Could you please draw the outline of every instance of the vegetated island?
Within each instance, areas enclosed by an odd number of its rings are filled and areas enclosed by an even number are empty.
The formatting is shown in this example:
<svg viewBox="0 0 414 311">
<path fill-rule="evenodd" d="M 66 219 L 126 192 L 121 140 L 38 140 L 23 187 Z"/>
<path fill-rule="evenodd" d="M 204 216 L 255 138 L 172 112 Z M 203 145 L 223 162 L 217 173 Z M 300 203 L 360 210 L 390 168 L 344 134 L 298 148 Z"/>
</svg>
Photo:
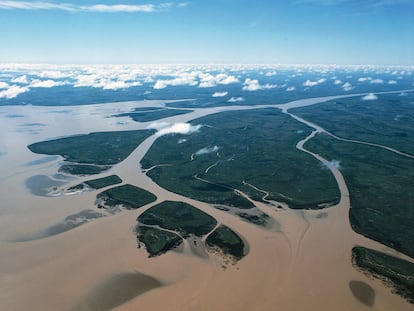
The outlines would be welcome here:
<svg viewBox="0 0 414 311">
<path fill-rule="evenodd" d="M 62 172 L 74 175 L 91 175 L 100 173 L 108 169 L 113 165 L 123 161 L 137 146 L 154 132 L 154 130 L 137 130 L 135 131 L 97 132 L 84 135 L 77 135 L 35 143 L 28 146 L 28 149 L 34 153 L 52 155 L 60 155 L 65 159 L 64 164 L 58 169 Z"/>
<path fill-rule="evenodd" d="M 232 230 L 226 226 L 221 225 L 209 235 L 206 240 L 206 244 L 211 248 L 218 249 L 226 255 L 230 255 L 233 260 L 239 260 L 246 255 L 246 248 L 244 243 L 242 239 Z"/>
<path fill-rule="evenodd" d="M 298 150 L 295 145 L 311 133 L 311 129 L 278 110 L 271 108 L 245 111 L 233 111 L 210 115 L 196 120 L 191 123 L 204 125 L 200 130 L 187 137 L 179 134 L 160 137 L 152 146 L 141 162 L 143 168 L 155 167 L 147 173 L 159 185 L 173 192 L 204 202 L 242 209 L 254 208 L 254 204 L 236 193 L 235 189 L 242 191 L 257 201 L 262 201 L 263 192 L 256 189 L 262 189 L 269 193 L 267 200 L 286 202 L 291 208 L 306 209 L 319 209 L 339 202 L 339 189 L 333 176 L 329 170 L 321 166 L 320 162 L 310 155 Z"/>
<path fill-rule="evenodd" d="M 138 242 L 144 244 L 150 256 L 156 256 L 166 252 L 174 248 L 192 235 L 200 237 L 204 236 L 213 230 L 216 226 L 217 222 L 214 218 L 200 210 L 184 202 L 169 201 L 165 201 L 152 207 L 139 216 L 137 220 L 138 222 L 136 229 Z M 231 230 L 222 234 L 223 229 L 213 231 L 212 243 L 218 241 L 215 246 L 221 249 L 224 254 L 229 253 L 229 249 L 233 249 L 237 260 L 242 258 L 242 254 L 235 249 L 240 247 L 244 250 L 244 244 L 240 237 Z M 239 241 L 238 245 L 235 241 Z"/>
<path fill-rule="evenodd" d="M 157 196 L 145 190 L 135 186 L 128 184 L 112 188 L 111 188 L 102 192 L 97 195 L 97 202 L 98 208 L 104 208 L 110 211 L 117 211 L 118 207 L 123 207 L 127 209 L 136 209 L 143 206 L 155 201 Z"/>
<path fill-rule="evenodd" d="M 113 185 L 122 183 L 122 179 L 119 176 L 115 175 L 112 175 L 108 176 L 96 179 L 89 180 L 74 186 L 68 188 L 68 191 L 85 190 L 83 189 L 88 188 L 96 190 Z"/>
<path fill-rule="evenodd" d="M 363 272 L 373 275 L 374 277 L 382 280 L 386 285 L 391 287 L 393 291 L 403 297 L 411 303 L 414 303 L 414 264 L 404 260 L 370 249 L 362 247 L 355 247 L 352 249 L 353 263 L 354 265 Z"/>
</svg>

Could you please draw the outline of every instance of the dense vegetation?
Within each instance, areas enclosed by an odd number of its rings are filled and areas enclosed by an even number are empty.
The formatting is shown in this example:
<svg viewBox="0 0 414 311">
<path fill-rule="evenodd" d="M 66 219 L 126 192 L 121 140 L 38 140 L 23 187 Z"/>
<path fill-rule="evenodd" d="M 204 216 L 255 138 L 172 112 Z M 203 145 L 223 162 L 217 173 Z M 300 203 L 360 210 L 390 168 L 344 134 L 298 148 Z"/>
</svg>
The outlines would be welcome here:
<svg viewBox="0 0 414 311">
<path fill-rule="evenodd" d="M 191 110 L 175 109 L 160 108 L 155 110 L 148 110 L 146 111 L 142 109 L 144 108 L 138 108 L 133 112 L 126 113 L 115 115 L 115 117 L 121 117 L 128 116 L 134 120 L 134 121 L 141 122 L 146 122 L 153 121 L 161 119 L 178 115 L 185 114 L 191 112 Z"/>
<path fill-rule="evenodd" d="M 328 160 L 339 160 L 341 169 L 350 192 L 351 207 L 350 214 L 351 225 L 355 231 L 371 238 L 413 257 L 414 251 L 412 241 L 414 241 L 414 228 L 413 224 L 414 214 L 414 159 L 407 158 L 388 151 L 369 146 L 338 141 L 322 133 L 307 143 L 305 147 L 321 155 Z"/>
<path fill-rule="evenodd" d="M 172 249 L 181 244 L 183 240 L 176 234 L 159 229 L 150 227 L 142 226 L 137 227 L 138 234 L 137 239 L 144 244 L 148 252 L 150 257 L 158 256 Z"/>
<path fill-rule="evenodd" d="M 98 194 L 97 199 L 103 201 L 100 203 L 100 207 L 115 207 L 120 205 L 128 209 L 135 209 L 150 203 L 156 200 L 156 196 L 151 193 L 147 191 L 132 185 L 128 184 L 112 188 Z"/>
<path fill-rule="evenodd" d="M 232 230 L 226 226 L 222 225 L 211 233 L 206 240 L 206 244 L 211 247 L 217 247 L 222 250 L 224 254 L 228 254 L 232 256 L 236 259 L 241 259 L 245 254 L 245 246 L 241 238 Z"/>
<path fill-rule="evenodd" d="M 122 183 L 122 181 L 120 177 L 116 175 L 111 175 L 105 177 L 86 181 L 83 183 L 74 186 L 68 189 L 69 190 L 83 189 L 86 185 L 87 186 L 92 189 L 100 189 L 109 186 L 117 184 Z"/>
<path fill-rule="evenodd" d="M 216 220 L 211 216 L 188 204 L 181 202 L 169 201 L 165 201 L 152 207 L 138 217 L 139 222 L 146 225 L 154 225 L 163 228 L 179 232 L 182 236 L 186 237 L 191 234 L 199 236 L 205 235 L 213 229 L 216 225 Z"/>
<path fill-rule="evenodd" d="M 310 129 L 275 109 L 257 109 L 257 110 L 225 112 L 208 116 L 197 120 L 193 123 L 205 125 L 197 132 L 190 136 L 178 135 L 170 135 L 161 137 L 156 141 L 142 161 L 142 167 L 148 168 L 158 164 L 168 164 L 170 165 L 156 167 L 148 173 L 150 177 L 163 187 L 171 191 L 202 201 L 245 208 L 253 207 L 251 203 L 235 193 L 232 189 L 240 189 L 256 200 L 261 200 L 263 193 L 248 186 L 243 181 L 269 192 L 268 199 L 287 202 L 292 208 L 320 208 L 325 203 L 335 204 L 339 199 L 339 191 L 334 178 L 329 171 L 321 166 L 320 162 L 311 156 L 296 149 L 295 144 L 310 133 Z"/>
<path fill-rule="evenodd" d="M 109 169 L 110 167 L 111 166 L 92 165 L 88 164 L 84 165 L 80 164 L 67 164 L 60 166 L 59 171 L 59 172 L 74 175 L 82 176 L 89 175 L 93 175 L 101 173 Z"/>
<path fill-rule="evenodd" d="M 378 100 L 364 101 L 359 98 L 342 99 L 335 102 L 329 102 L 316 105 L 291 110 L 291 112 L 300 116 L 323 127 L 328 131 L 342 138 L 354 139 L 388 146 L 407 153 L 414 154 L 414 111 L 412 102 L 414 101 L 414 94 L 410 93 L 405 96 L 387 95 L 379 95 Z"/>
<path fill-rule="evenodd" d="M 35 153 L 53 155 L 60 155 L 64 157 L 66 161 L 82 164 L 111 165 L 118 163 L 125 159 L 142 141 L 155 132 L 151 130 L 139 130 L 137 131 L 125 131 L 92 133 L 84 135 L 79 135 L 62 138 L 35 143 L 28 146 L 31 151 Z"/>
<path fill-rule="evenodd" d="M 414 264 L 409 262 L 383 253 L 362 247 L 354 247 L 352 251 L 353 257 L 353 263 L 359 268 L 383 280 L 388 285 L 392 286 L 394 291 L 405 298 L 412 303 L 414 303 Z"/>
</svg>

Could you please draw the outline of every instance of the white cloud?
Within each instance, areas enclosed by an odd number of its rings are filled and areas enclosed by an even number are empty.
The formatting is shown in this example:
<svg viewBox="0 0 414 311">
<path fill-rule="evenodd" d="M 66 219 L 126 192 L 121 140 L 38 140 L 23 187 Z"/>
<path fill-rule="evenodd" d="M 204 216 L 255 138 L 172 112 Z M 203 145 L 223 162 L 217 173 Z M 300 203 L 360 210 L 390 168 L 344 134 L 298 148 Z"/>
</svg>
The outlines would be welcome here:
<svg viewBox="0 0 414 311">
<path fill-rule="evenodd" d="M 327 80 L 326 78 L 322 78 L 316 81 L 306 80 L 303 84 L 303 86 L 310 87 L 315 86 L 322 83 L 326 82 Z"/>
<path fill-rule="evenodd" d="M 9 99 L 17 97 L 18 95 L 28 91 L 30 89 L 27 87 L 23 87 L 16 85 L 12 85 L 7 89 L 3 91 L 0 92 L 0 98 L 4 98 Z"/>
<path fill-rule="evenodd" d="M 58 82 L 53 80 L 40 80 L 36 79 L 32 81 L 29 86 L 31 88 L 49 88 L 62 85 L 66 83 L 62 82 Z"/>
<path fill-rule="evenodd" d="M 100 88 L 108 90 L 113 90 L 127 88 L 134 86 L 138 86 L 141 85 L 141 82 L 137 81 L 128 82 L 124 80 L 119 80 L 118 77 L 124 78 L 128 78 L 122 73 L 117 73 L 112 71 L 106 72 L 98 72 L 90 74 L 81 74 L 76 76 L 76 81 L 73 87 L 89 87 Z"/>
<path fill-rule="evenodd" d="M 202 126 L 203 125 L 196 125 L 194 126 L 188 123 L 176 123 L 172 124 L 164 122 L 154 122 L 147 127 L 150 129 L 154 129 L 158 130 L 157 135 L 157 136 L 161 136 L 171 134 L 185 134 L 185 135 L 193 133 L 198 131 Z"/>
<path fill-rule="evenodd" d="M 155 89 L 163 89 L 167 87 L 168 86 L 180 86 L 184 85 L 193 86 L 197 85 L 199 83 L 195 80 L 195 76 L 191 74 L 185 73 L 180 76 L 176 78 L 168 80 L 163 80 L 161 79 L 157 80 L 153 87 Z"/>
<path fill-rule="evenodd" d="M 71 77 L 72 75 L 71 73 L 61 72 L 63 71 L 51 70 L 45 70 L 47 71 L 43 71 L 38 74 L 36 74 L 38 77 L 43 78 L 59 79 L 64 78 Z"/>
<path fill-rule="evenodd" d="M 243 97 L 242 97 L 232 97 L 227 101 L 232 103 L 241 102 L 245 100 Z"/>
<path fill-rule="evenodd" d="M 27 84 L 29 83 L 26 75 L 22 75 L 22 76 L 15 78 L 11 80 L 12 83 Z"/>
<path fill-rule="evenodd" d="M 379 98 L 373 93 L 369 93 L 369 94 L 363 97 L 362 96 L 362 100 L 367 101 L 372 100 L 376 100 Z"/>
<path fill-rule="evenodd" d="M 1 82 L 0 80 L 0 89 L 5 89 L 9 87 L 9 84 L 5 82 Z"/>
<path fill-rule="evenodd" d="M 295 86 L 291 86 L 287 88 L 286 91 L 291 92 L 291 91 L 295 91 L 296 89 L 296 87 Z"/>
<path fill-rule="evenodd" d="M 370 77 L 362 77 L 357 80 L 359 82 L 364 82 L 372 80 L 372 78 Z"/>
<path fill-rule="evenodd" d="M 271 72 L 266 72 L 265 76 L 269 76 L 268 77 L 277 75 L 277 72 L 275 71 L 269 71 Z"/>
<path fill-rule="evenodd" d="M 239 80 L 235 77 L 234 76 L 223 73 L 218 74 L 215 76 L 208 73 L 201 73 L 199 74 L 200 82 L 199 87 L 204 88 L 217 86 L 215 85 L 219 84 L 226 85 L 239 82 Z"/>
<path fill-rule="evenodd" d="M 246 79 L 245 80 L 244 85 L 242 89 L 242 90 L 247 91 L 254 91 L 268 89 L 272 89 L 277 87 L 277 85 L 266 84 L 264 85 L 260 85 L 259 81 L 256 79 L 252 79 L 248 78 Z"/>
<path fill-rule="evenodd" d="M 218 146 L 215 146 L 211 147 L 206 147 L 199 150 L 194 154 L 196 155 L 202 155 L 216 152 L 220 149 L 219 148 Z"/>
<path fill-rule="evenodd" d="M 128 88 L 130 86 L 124 81 L 109 81 L 103 85 L 103 89 L 109 89 L 113 90 L 120 89 Z"/>
<path fill-rule="evenodd" d="M 223 97 L 229 94 L 228 93 L 227 91 L 224 92 L 216 92 L 212 94 L 212 97 Z"/>
<path fill-rule="evenodd" d="M 148 13 L 160 11 L 170 8 L 174 6 L 182 8 L 187 6 L 190 3 L 178 3 L 176 6 L 169 2 L 158 4 L 142 4 L 138 5 L 130 4 L 114 4 L 110 5 L 106 4 L 84 5 L 78 5 L 66 3 L 61 3 L 37 1 L 30 2 L 28 1 L 0 1 L 0 9 L 15 10 L 57 10 L 71 12 L 102 12 L 115 13 L 119 12 L 134 13 L 139 12 Z"/>
<path fill-rule="evenodd" d="M 343 84 L 342 87 L 344 90 L 345 91 L 349 91 L 353 89 L 354 88 L 351 83 L 347 82 Z"/>
<path fill-rule="evenodd" d="M 327 166 L 330 167 L 340 169 L 341 167 L 340 163 L 341 164 L 342 163 L 338 160 L 331 160 L 328 164 Z"/>
<path fill-rule="evenodd" d="M 395 80 L 390 80 L 389 79 L 388 84 L 392 85 L 397 84 L 397 81 Z"/>
<path fill-rule="evenodd" d="M 341 80 L 337 79 L 334 81 L 334 85 L 339 85 L 343 83 Z"/>
<path fill-rule="evenodd" d="M 374 84 L 383 84 L 384 82 L 384 80 L 382 79 L 374 79 L 369 83 Z"/>
<path fill-rule="evenodd" d="M 97 75 L 87 75 L 81 74 L 76 77 L 77 81 L 74 85 L 74 87 L 87 87 L 95 85 L 98 77 Z"/>
</svg>

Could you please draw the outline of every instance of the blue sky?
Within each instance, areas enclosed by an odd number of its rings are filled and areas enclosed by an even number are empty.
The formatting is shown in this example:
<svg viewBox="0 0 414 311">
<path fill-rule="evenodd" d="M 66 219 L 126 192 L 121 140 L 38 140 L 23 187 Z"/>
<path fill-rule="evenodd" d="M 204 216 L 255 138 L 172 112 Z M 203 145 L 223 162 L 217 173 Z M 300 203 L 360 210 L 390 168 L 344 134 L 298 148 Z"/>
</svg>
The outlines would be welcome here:
<svg viewBox="0 0 414 311">
<path fill-rule="evenodd" d="M 79 0 L 9 1 L 0 1 L 1 44 L 0 51 L 0 62 L 37 63 L 255 63 L 346 64 L 414 65 L 414 0 L 409 0 L 257 0 L 253 1 L 239 0 L 217 0 L 169 1 L 150 0 L 128 1 Z"/>
</svg>

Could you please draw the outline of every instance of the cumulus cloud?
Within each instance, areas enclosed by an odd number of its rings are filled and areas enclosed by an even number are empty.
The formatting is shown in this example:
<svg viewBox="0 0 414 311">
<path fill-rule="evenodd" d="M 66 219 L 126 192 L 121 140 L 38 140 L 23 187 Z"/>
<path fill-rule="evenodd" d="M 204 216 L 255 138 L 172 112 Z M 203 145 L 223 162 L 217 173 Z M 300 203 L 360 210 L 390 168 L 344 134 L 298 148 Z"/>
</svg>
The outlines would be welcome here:
<svg viewBox="0 0 414 311">
<path fill-rule="evenodd" d="M 369 94 L 363 97 L 362 96 L 362 100 L 367 101 L 372 100 L 376 100 L 379 98 L 373 93 L 369 93 Z"/>
<path fill-rule="evenodd" d="M 200 82 L 199 87 L 204 88 L 217 86 L 215 85 L 220 84 L 225 85 L 229 84 L 234 83 L 240 82 L 239 81 L 236 77 L 222 73 L 215 75 L 215 76 L 208 73 L 201 73 L 199 74 Z"/>
<path fill-rule="evenodd" d="M 242 102 L 245 100 L 243 97 L 232 97 L 227 101 L 231 103 Z"/>
<path fill-rule="evenodd" d="M 64 85 L 65 83 L 52 80 L 41 80 L 35 79 L 30 83 L 29 87 L 34 88 L 49 88 L 57 86 Z"/>
<path fill-rule="evenodd" d="M 30 89 L 27 87 L 22 87 L 17 85 L 13 85 L 8 88 L 8 89 L 1 91 L 0 92 L 0 98 L 2 98 L 11 99 L 16 97 L 20 94 L 27 92 Z"/>
<path fill-rule="evenodd" d="M 197 155 L 197 156 L 216 152 L 219 150 L 219 147 L 215 145 L 216 146 L 210 147 L 206 147 L 199 150 L 194 154 Z"/>
<path fill-rule="evenodd" d="M 315 86 L 319 84 L 321 84 L 327 81 L 327 79 L 326 78 L 322 78 L 316 81 L 306 80 L 303 84 L 303 86 L 310 87 Z"/>
<path fill-rule="evenodd" d="M 191 74 L 186 73 L 184 74 L 183 74 L 179 77 L 173 79 L 165 80 L 160 79 L 156 81 L 156 82 L 153 87 L 155 89 L 163 89 L 167 87 L 168 86 L 184 86 L 182 85 L 194 86 L 198 84 L 198 83 L 195 78 L 195 76 Z"/>
<path fill-rule="evenodd" d="M 0 9 L 15 10 L 57 10 L 71 12 L 87 12 L 118 13 L 116 12 L 134 13 L 139 12 L 148 13 L 160 11 L 170 8 L 174 6 L 179 7 L 185 7 L 190 3 L 179 3 L 175 5 L 172 3 L 150 4 L 141 4 L 137 5 L 131 4 L 112 4 L 78 5 L 66 3 L 35 1 L 31 2 L 27 1 L 0 1 Z"/>
<path fill-rule="evenodd" d="M 388 84 L 393 85 L 397 84 L 397 81 L 395 80 L 390 80 L 389 79 Z"/>
<path fill-rule="evenodd" d="M 374 79 L 369 83 L 374 84 L 383 84 L 384 82 L 384 80 L 382 79 Z"/>
<path fill-rule="evenodd" d="M 203 126 L 201 125 L 192 125 L 188 123 L 176 123 L 172 124 L 164 122 L 154 122 L 147 127 L 150 129 L 155 129 L 159 132 L 157 132 L 157 136 L 161 136 L 171 134 L 183 134 L 185 135 L 190 134 L 196 132 Z"/>
<path fill-rule="evenodd" d="M 101 88 L 107 90 L 113 90 L 129 88 L 129 87 L 141 85 L 141 82 L 137 81 L 127 82 L 123 80 L 113 79 L 111 78 L 115 75 L 112 73 L 97 73 L 93 74 L 81 74 L 76 77 L 76 81 L 73 87 L 88 87 Z M 110 77 L 104 77 L 108 75 Z"/>
<path fill-rule="evenodd" d="M 72 73 L 62 72 L 64 71 L 52 70 L 45 70 L 47 71 L 43 71 L 37 74 L 36 75 L 41 78 L 60 79 L 70 77 L 72 76 Z"/>
<path fill-rule="evenodd" d="M 139 86 L 142 84 L 138 81 L 132 82 L 126 82 L 121 80 L 117 80 L 101 79 L 94 85 L 92 86 L 107 90 L 111 90 L 124 89 L 135 86 Z"/>
<path fill-rule="evenodd" d="M 0 89 L 5 89 L 9 87 L 9 84 L 5 82 L 1 82 L 0 80 Z"/>
<path fill-rule="evenodd" d="M 339 85 L 343 83 L 341 80 L 337 79 L 334 81 L 334 85 Z"/>
<path fill-rule="evenodd" d="M 296 87 L 295 86 L 291 86 L 287 88 L 286 87 L 286 91 L 291 92 L 291 91 L 295 91 L 296 89 Z"/>
<path fill-rule="evenodd" d="M 266 72 L 265 76 L 269 76 L 268 77 L 277 75 L 277 72 L 275 71 L 269 71 L 271 72 Z"/>
<path fill-rule="evenodd" d="M 22 76 L 17 77 L 11 80 L 12 83 L 27 84 L 29 83 L 26 75 L 22 75 Z"/>
<path fill-rule="evenodd" d="M 370 77 L 362 77 L 357 80 L 359 82 L 364 82 L 372 80 L 372 78 Z"/>
<path fill-rule="evenodd" d="M 351 83 L 347 82 L 343 84 L 342 87 L 344 91 L 349 91 L 353 89 L 354 88 Z"/>
<path fill-rule="evenodd" d="M 229 94 L 227 93 L 229 92 L 225 91 L 223 92 L 216 92 L 212 94 L 212 97 L 223 97 Z"/>
<path fill-rule="evenodd" d="M 260 85 L 259 81 L 256 79 L 252 79 L 248 78 L 246 79 L 245 80 L 244 85 L 242 89 L 242 90 L 247 91 L 255 91 L 259 90 L 272 89 L 277 87 L 277 85 L 268 84 L 262 85 Z"/>
</svg>

